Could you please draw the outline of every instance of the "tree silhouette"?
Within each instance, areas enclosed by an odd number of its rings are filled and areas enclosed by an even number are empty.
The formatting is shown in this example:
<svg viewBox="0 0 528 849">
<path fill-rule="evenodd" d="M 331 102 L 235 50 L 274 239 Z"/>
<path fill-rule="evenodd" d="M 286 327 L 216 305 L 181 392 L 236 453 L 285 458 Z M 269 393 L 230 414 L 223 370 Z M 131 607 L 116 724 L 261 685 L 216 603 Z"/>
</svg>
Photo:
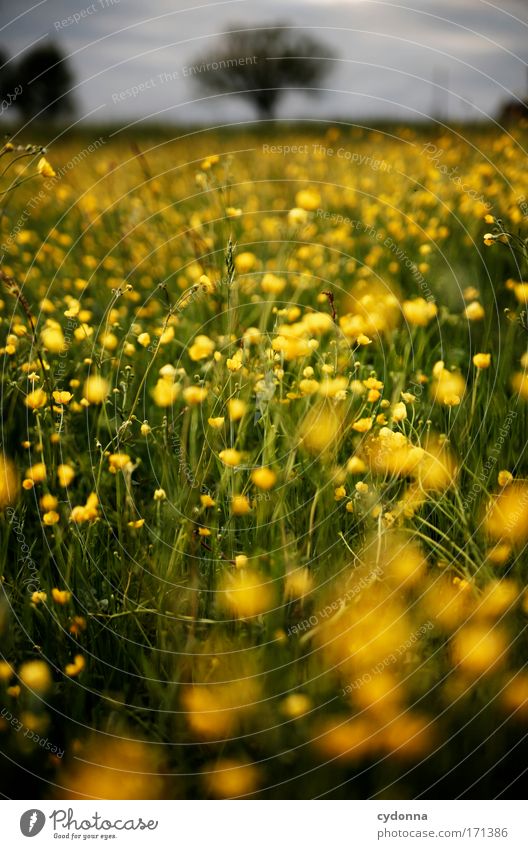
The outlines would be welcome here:
<svg viewBox="0 0 528 849">
<path fill-rule="evenodd" d="M 9 59 L 8 55 L 2 47 L 0 47 L 0 101 L 3 101 L 6 96 L 7 98 L 10 80 Z"/>
<path fill-rule="evenodd" d="M 240 26 L 232 25 L 219 46 L 204 57 L 197 58 L 195 64 L 186 67 L 184 75 L 192 78 L 196 86 L 206 92 L 232 93 L 248 101 L 255 107 L 260 118 L 269 119 L 275 115 L 279 102 L 290 89 L 310 89 L 309 93 L 317 93 L 313 88 L 322 80 L 330 68 L 330 63 L 325 60 L 334 58 L 333 52 L 324 43 L 290 28 L 283 22 L 248 30 Z"/>
<path fill-rule="evenodd" d="M 35 48 L 22 55 L 19 61 L 7 65 L 6 72 L 1 78 L 2 88 L 6 90 L 21 90 L 13 104 L 25 120 L 36 118 L 40 120 L 54 119 L 71 112 L 74 107 L 74 99 L 71 93 L 73 78 L 68 61 L 57 46 L 49 44 Z"/>
</svg>

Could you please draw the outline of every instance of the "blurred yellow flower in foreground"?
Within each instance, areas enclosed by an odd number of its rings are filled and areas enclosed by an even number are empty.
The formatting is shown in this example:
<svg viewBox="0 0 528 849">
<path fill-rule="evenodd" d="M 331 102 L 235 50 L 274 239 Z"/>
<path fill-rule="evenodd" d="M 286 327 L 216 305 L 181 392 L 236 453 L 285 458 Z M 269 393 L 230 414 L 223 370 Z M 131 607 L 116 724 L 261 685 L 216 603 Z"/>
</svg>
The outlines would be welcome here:
<svg viewBox="0 0 528 849">
<path fill-rule="evenodd" d="M 449 406 L 455 406 L 459 404 L 465 393 L 466 389 L 466 385 L 462 375 L 458 372 L 452 372 L 445 368 L 443 362 L 439 361 L 435 366 L 433 371 L 434 379 L 431 385 L 431 396 L 434 401 Z"/>
<path fill-rule="evenodd" d="M 89 738 L 81 745 L 82 759 L 74 759 L 64 772 L 60 793 L 63 798 L 85 800 L 86 798 L 124 800 L 158 799 L 165 798 L 165 787 L 163 777 L 159 775 L 161 764 L 158 746 L 127 738 L 126 732 L 122 732 L 120 737 L 115 736 L 110 739 Z"/>
<path fill-rule="evenodd" d="M 37 388 L 28 394 L 25 401 L 26 405 L 31 409 L 39 409 L 43 407 L 47 402 L 47 395 L 45 391 L 41 388 Z"/>
<path fill-rule="evenodd" d="M 504 631 L 496 627 L 489 627 L 485 624 L 469 623 L 461 628 L 454 636 L 452 642 L 453 661 L 459 666 L 461 671 L 471 677 L 476 677 L 491 672 L 499 663 L 504 664 L 506 660 L 506 653 L 509 641 Z"/>
<path fill-rule="evenodd" d="M 57 476 L 59 483 L 61 487 L 68 487 L 75 477 L 75 471 L 71 465 L 67 464 L 60 464 L 57 468 Z"/>
<path fill-rule="evenodd" d="M 30 690 L 34 691 L 40 695 L 47 693 L 53 684 L 50 669 L 46 662 L 41 660 L 34 660 L 23 663 L 18 672 L 19 681 Z"/>
<path fill-rule="evenodd" d="M 303 446 L 312 453 L 322 453 L 333 448 L 338 438 L 342 423 L 342 418 L 334 406 L 323 402 L 310 409 L 300 426 L 300 436 Z"/>
<path fill-rule="evenodd" d="M 195 362 L 209 358 L 213 353 L 217 344 L 207 336 L 203 335 L 198 335 L 189 349 L 189 357 Z"/>
<path fill-rule="evenodd" d="M 156 382 L 151 394 L 154 402 L 157 406 L 162 408 L 171 406 L 179 396 L 181 389 L 181 387 L 179 383 L 168 380 L 163 377 Z"/>
<path fill-rule="evenodd" d="M 251 506 L 248 499 L 246 495 L 240 494 L 236 494 L 232 496 L 231 505 L 231 510 L 233 515 L 238 516 L 243 516 L 249 514 L 251 511 Z"/>
<path fill-rule="evenodd" d="M 307 211 L 315 211 L 321 204 L 321 195 L 315 188 L 308 188 L 298 191 L 295 197 L 296 206 Z"/>
<path fill-rule="evenodd" d="M 242 459 L 242 453 L 234 449 L 224 449 L 219 453 L 219 457 L 222 462 L 227 466 L 234 467 L 240 464 Z"/>
<path fill-rule="evenodd" d="M 86 664 L 85 658 L 80 654 L 76 654 L 74 657 L 73 662 L 66 665 L 65 668 L 65 673 L 70 677 L 77 677 L 83 670 Z"/>
<path fill-rule="evenodd" d="M 505 488 L 491 500 L 485 514 L 485 527 L 488 534 L 492 539 L 509 541 L 518 544 L 524 542 L 528 537 L 528 484 L 514 483 Z"/>
<path fill-rule="evenodd" d="M 410 325 L 420 327 L 424 327 L 438 314 L 437 306 L 433 302 L 427 301 L 423 297 L 419 297 L 412 300 L 403 301 L 402 307 L 403 313 L 405 318 Z"/>
<path fill-rule="evenodd" d="M 67 590 L 60 590 L 57 588 L 53 588 L 51 594 L 54 602 L 61 605 L 65 605 L 70 601 L 71 597 L 71 592 Z"/>
<path fill-rule="evenodd" d="M 207 795 L 222 799 L 232 799 L 253 794 L 257 791 L 260 781 L 260 770 L 252 764 L 231 758 L 221 758 L 213 765 L 204 767 L 203 783 Z"/>
<path fill-rule="evenodd" d="M 272 489 L 276 483 L 277 477 L 276 473 L 271 469 L 267 467 L 261 467 L 253 470 L 251 474 L 251 479 L 255 486 L 264 491 Z"/>
<path fill-rule="evenodd" d="M 92 521 L 98 518 L 99 514 L 98 508 L 99 500 L 96 493 L 90 493 L 84 506 L 74 506 L 71 512 L 70 521 L 76 524 L 80 524 L 88 521 Z"/>
<path fill-rule="evenodd" d="M 115 453 L 109 455 L 109 471 L 114 474 L 118 471 L 122 471 L 125 472 L 130 470 L 132 466 L 131 459 L 129 455 L 124 453 Z"/>
<path fill-rule="evenodd" d="M 7 507 L 16 502 L 20 491 L 20 482 L 17 470 L 13 462 L 4 455 L 0 455 L 0 510 L 4 510 Z"/>
<path fill-rule="evenodd" d="M 87 378 L 84 384 L 83 391 L 83 395 L 90 404 L 101 404 L 107 397 L 110 390 L 110 386 L 107 380 L 98 375 L 92 375 Z"/>
<path fill-rule="evenodd" d="M 264 613 L 271 609 L 274 603 L 274 592 L 272 582 L 258 571 L 253 569 L 245 569 L 226 575 L 217 596 L 219 604 L 237 618 L 248 619 Z"/>
</svg>

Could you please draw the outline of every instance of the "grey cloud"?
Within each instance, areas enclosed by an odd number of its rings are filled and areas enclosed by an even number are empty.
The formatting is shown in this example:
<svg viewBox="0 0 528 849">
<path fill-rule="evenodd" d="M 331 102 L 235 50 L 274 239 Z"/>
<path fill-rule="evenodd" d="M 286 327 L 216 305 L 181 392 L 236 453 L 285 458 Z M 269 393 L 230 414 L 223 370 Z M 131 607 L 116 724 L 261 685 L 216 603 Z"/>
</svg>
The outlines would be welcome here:
<svg viewBox="0 0 528 849">
<path fill-rule="evenodd" d="M 524 89 L 526 81 L 526 40 L 528 9 L 525 3 L 512 0 L 499 8 L 481 0 L 425 0 L 415 5 L 373 1 L 333 3 L 304 0 L 268 0 L 264 9 L 258 0 L 209 4 L 179 0 L 152 0 L 148 5 L 140 0 L 101 0 L 109 3 L 104 9 L 94 0 L 97 11 L 71 26 L 56 28 L 55 23 L 91 5 L 83 0 L 46 0 L 0 32 L 0 41 L 13 53 L 47 32 L 72 56 L 82 111 L 87 112 L 104 103 L 97 120 L 119 121 L 147 119 L 159 113 L 161 118 L 181 122 L 235 121 L 253 117 L 250 108 L 231 96 L 193 103 L 197 93 L 184 77 L 150 87 L 139 95 L 114 103 L 111 96 L 163 74 L 179 71 L 210 45 L 212 37 L 235 23 L 248 27 L 280 19 L 295 26 L 313 28 L 343 60 L 334 62 L 321 97 L 308 100 L 305 93 L 293 93 L 284 100 L 283 115 L 292 117 L 403 118 L 430 114 L 434 103 L 453 119 L 493 114 L 504 99 Z M 32 3 L 4 2 L 4 22 L 30 8 Z M 452 90 L 452 94 L 434 94 L 434 80 Z"/>
</svg>

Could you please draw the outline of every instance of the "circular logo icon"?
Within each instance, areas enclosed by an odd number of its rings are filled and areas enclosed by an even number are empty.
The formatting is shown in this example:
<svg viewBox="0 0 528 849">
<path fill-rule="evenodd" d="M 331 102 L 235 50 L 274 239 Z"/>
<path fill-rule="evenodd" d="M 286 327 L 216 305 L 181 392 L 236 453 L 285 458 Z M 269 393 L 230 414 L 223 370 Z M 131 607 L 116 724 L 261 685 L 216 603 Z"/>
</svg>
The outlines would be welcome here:
<svg viewBox="0 0 528 849">
<path fill-rule="evenodd" d="M 23 813 L 20 819 L 20 829 L 23 835 L 27 837 L 33 837 L 40 833 L 44 826 L 46 821 L 46 816 L 41 810 L 35 809 L 30 809 Z"/>
</svg>

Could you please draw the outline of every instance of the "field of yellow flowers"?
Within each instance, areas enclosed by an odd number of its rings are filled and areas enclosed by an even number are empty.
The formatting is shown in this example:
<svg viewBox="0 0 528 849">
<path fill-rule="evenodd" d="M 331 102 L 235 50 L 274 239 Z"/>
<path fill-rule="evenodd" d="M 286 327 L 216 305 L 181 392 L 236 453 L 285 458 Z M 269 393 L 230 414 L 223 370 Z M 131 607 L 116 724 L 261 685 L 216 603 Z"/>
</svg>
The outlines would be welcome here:
<svg viewBox="0 0 528 849">
<path fill-rule="evenodd" d="M 0 737 L 4 794 L 15 798 L 483 798 L 524 796 L 528 721 L 527 623 L 528 461 L 526 454 L 528 375 L 526 220 L 528 210 L 527 129 L 365 129 L 336 125 L 228 132 L 194 131 L 174 141 L 159 135 L 72 136 L 43 149 L 13 140 L 0 149 L 2 454 L 0 461 Z"/>
</svg>

